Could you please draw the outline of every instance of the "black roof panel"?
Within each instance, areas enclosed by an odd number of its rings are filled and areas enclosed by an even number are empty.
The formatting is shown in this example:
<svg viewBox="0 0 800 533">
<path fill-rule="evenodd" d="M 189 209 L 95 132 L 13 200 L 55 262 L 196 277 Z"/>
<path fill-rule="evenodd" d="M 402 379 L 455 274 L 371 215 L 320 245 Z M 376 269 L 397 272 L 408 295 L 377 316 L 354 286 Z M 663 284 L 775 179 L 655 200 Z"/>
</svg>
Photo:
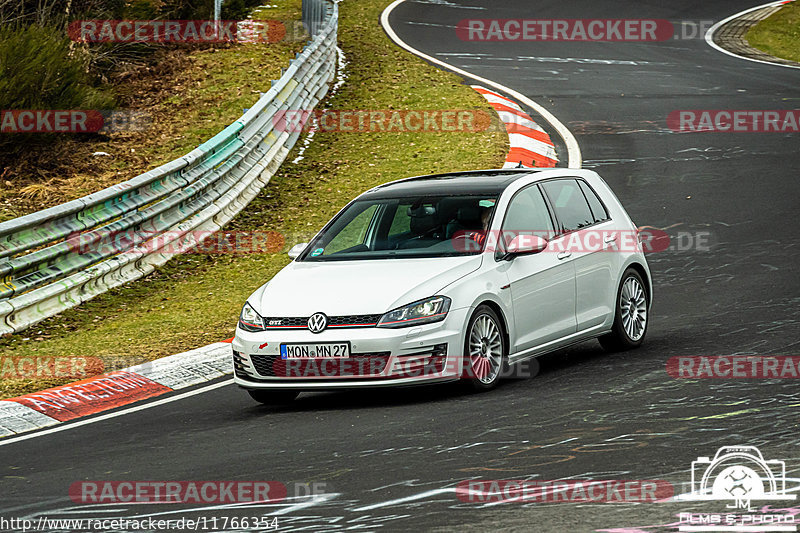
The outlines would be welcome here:
<svg viewBox="0 0 800 533">
<path fill-rule="evenodd" d="M 374 188 L 363 194 L 363 198 L 372 198 L 372 199 L 427 195 L 443 195 L 448 196 L 482 194 L 497 196 L 514 181 L 539 170 L 537 169 L 498 169 L 492 170 L 470 171 L 415 177 L 385 184 Z"/>
</svg>

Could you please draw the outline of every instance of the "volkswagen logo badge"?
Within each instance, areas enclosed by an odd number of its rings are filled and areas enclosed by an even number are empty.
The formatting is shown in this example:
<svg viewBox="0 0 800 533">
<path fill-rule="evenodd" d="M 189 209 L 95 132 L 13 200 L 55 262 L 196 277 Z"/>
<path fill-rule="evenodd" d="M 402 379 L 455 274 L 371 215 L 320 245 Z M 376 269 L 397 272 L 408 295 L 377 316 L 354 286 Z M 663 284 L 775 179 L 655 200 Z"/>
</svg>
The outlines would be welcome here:
<svg viewBox="0 0 800 533">
<path fill-rule="evenodd" d="M 313 333 L 319 333 L 326 329 L 328 322 L 328 317 L 324 314 L 319 312 L 312 315 L 308 320 L 307 324 L 309 330 Z"/>
</svg>

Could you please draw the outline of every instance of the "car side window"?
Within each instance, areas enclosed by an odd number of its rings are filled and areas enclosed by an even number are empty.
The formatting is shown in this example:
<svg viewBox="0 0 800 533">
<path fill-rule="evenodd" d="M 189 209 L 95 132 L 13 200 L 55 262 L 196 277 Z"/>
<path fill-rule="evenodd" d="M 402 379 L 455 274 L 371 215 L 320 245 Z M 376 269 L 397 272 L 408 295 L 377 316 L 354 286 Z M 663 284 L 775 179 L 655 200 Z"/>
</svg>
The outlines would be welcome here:
<svg viewBox="0 0 800 533">
<path fill-rule="evenodd" d="M 410 233 L 410 222 L 411 218 L 409 214 L 409 209 L 412 207 L 411 204 L 406 204 L 400 203 L 396 209 L 388 232 L 388 236 L 390 239 L 399 235 Z"/>
<path fill-rule="evenodd" d="M 605 221 L 609 219 L 607 211 L 596 193 L 588 184 L 581 180 L 578 180 L 579 185 L 589 204 L 594 218 L 594 223 Z"/>
<path fill-rule="evenodd" d="M 542 186 L 555 210 L 560 226 L 559 230 L 564 233 L 577 230 L 590 225 L 594 224 L 594 217 L 587 201 L 576 179 L 558 179 L 542 183 Z"/>
<path fill-rule="evenodd" d="M 368 230 L 371 224 L 377 210 L 377 204 L 369 207 L 357 215 L 326 245 L 322 254 L 315 254 L 327 256 L 342 251 L 352 250 L 361 248 L 366 249 L 365 242 Z"/>
<path fill-rule="evenodd" d="M 555 232 L 548 208 L 541 191 L 535 183 L 519 191 L 515 194 L 508 206 L 502 227 L 503 241 L 506 245 L 518 234 L 533 234 L 549 240 Z"/>
</svg>

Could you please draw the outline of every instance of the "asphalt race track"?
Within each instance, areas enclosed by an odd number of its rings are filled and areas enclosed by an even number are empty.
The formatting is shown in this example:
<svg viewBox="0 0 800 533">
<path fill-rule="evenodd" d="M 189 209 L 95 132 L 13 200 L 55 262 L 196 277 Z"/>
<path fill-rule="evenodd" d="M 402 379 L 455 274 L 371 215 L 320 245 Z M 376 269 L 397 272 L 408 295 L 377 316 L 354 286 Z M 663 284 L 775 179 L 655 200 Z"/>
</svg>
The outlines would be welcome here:
<svg viewBox="0 0 800 533">
<path fill-rule="evenodd" d="M 710 109 L 773 110 L 800 107 L 800 70 L 743 61 L 711 49 L 702 38 L 648 43 L 618 42 L 464 42 L 453 27 L 466 18 L 644 18 L 715 22 L 755 4 L 739 0 L 651 2 L 494 0 L 408 1 L 395 9 L 389 21 L 402 40 L 434 57 L 512 88 L 543 105 L 576 135 L 586 167 L 598 171 L 610 184 L 636 223 L 683 233 L 684 244 L 649 256 L 656 291 L 647 340 L 640 350 L 609 355 L 594 341 L 541 358 L 535 378 L 509 380 L 489 394 L 471 395 L 454 386 L 381 391 L 303 394 L 292 407 L 262 407 L 231 385 L 152 408 L 0 447 L 0 517 L 237 516 L 277 515 L 281 530 L 445 530 L 590 531 L 638 527 L 638 531 L 675 531 L 679 511 L 724 511 L 724 504 L 705 502 L 633 503 L 468 503 L 457 498 L 453 487 L 464 479 L 657 479 L 672 482 L 676 493 L 687 492 L 692 461 L 727 445 L 757 445 L 768 459 L 785 460 L 789 485 L 796 492 L 800 479 L 800 380 L 678 380 L 666 374 L 666 361 L 675 355 L 800 355 L 800 285 L 797 264 L 799 256 L 800 136 L 796 133 L 670 132 L 666 116 L 677 110 Z M 80 480 L 255 480 L 277 480 L 288 485 L 290 498 L 281 504 L 246 507 L 207 508 L 177 505 L 77 505 L 67 497 L 69 485 Z M 304 498 L 305 488 L 294 483 L 317 483 L 317 496 Z M 800 502 L 785 504 L 800 515 Z"/>
</svg>

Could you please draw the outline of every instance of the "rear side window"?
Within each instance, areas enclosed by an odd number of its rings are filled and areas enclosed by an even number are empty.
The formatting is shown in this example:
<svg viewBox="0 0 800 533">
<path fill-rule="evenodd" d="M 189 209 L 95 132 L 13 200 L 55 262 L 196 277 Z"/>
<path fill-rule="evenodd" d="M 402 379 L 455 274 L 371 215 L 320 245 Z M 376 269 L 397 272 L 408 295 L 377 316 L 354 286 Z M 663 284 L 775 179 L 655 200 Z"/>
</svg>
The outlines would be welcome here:
<svg viewBox="0 0 800 533">
<path fill-rule="evenodd" d="M 593 224 L 595 220 L 590 207 L 577 181 L 573 179 L 562 179 L 544 182 L 542 186 L 555 210 L 558 221 L 560 225 L 559 232 L 565 232 L 574 231 Z"/>
<path fill-rule="evenodd" d="M 579 185 L 585 196 L 590 206 L 594 218 L 594 222 L 600 222 L 608 220 L 609 218 L 608 214 L 604 206 L 595 192 L 588 184 L 581 180 L 578 180 Z"/>
</svg>

